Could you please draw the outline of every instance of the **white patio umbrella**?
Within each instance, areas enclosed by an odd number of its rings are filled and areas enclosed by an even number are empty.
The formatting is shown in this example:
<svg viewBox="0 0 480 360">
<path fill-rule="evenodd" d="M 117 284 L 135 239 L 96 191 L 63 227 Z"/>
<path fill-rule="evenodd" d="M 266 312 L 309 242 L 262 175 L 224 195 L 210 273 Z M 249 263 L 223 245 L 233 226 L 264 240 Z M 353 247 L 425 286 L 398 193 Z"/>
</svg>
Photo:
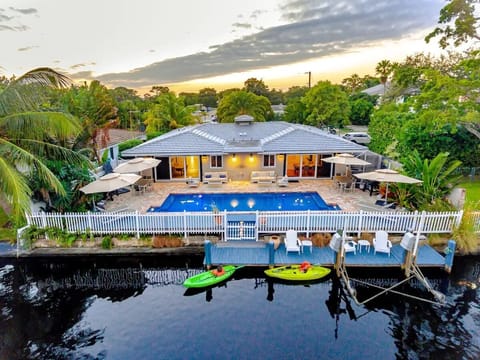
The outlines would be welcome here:
<svg viewBox="0 0 480 360">
<path fill-rule="evenodd" d="M 376 171 L 364 173 L 354 174 L 354 176 L 360 179 L 364 179 L 366 180 L 382 182 L 386 183 L 386 198 L 388 194 L 388 187 L 389 183 L 398 183 L 413 184 L 422 183 L 423 181 L 410 177 L 401 174 L 394 170 L 388 169 L 377 169 Z"/>
<path fill-rule="evenodd" d="M 143 171 L 157 166 L 161 161 L 161 160 L 153 158 L 148 158 L 138 157 L 140 158 L 135 158 L 128 161 L 117 166 L 113 171 L 116 173 L 120 173 L 124 174 L 131 173 L 135 173 Z"/>
<path fill-rule="evenodd" d="M 86 194 L 109 192 L 131 185 L 138 181 L 141 177 L 140 175 L 132 174 L 127 174 L 112 173 L 105 175 L 83 187 L 79 189 Z"/>
<path fill-rule="evenodd" d="M 346 165 L 361 165 L 359 166 L 367 165 L 371 165 L 371 163 L 356 157 L 351 154 L 346 153 L 342 153 L 331 157 L 321 159 L 323 161 L 331 163 Z"/>
</svg>

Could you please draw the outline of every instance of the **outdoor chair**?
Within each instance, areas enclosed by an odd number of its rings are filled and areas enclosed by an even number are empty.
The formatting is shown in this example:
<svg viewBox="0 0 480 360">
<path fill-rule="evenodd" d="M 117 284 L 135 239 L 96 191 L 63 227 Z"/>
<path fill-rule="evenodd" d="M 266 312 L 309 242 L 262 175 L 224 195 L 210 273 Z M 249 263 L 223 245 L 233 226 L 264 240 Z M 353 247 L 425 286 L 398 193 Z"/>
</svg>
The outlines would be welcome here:
<svg viewBox="0 0 480 360">
<path fill-rule="evenodd" d="M 352 241 L 346 241 L 344 244 L 344 249 L 345 253 L 352 252 L 356 255 L 357 243 L 355 241 L 351 240 Z"/>
<path fill-rule="evenodd" d="M 387 253 L 390 257 L 390 250 L 392 246 L 392 244 L 390 240 L 388 240 L 388 233 L 385 231 L 378 231 L 375 233 L 375 237 L 373 240 L 374 250 L 374 254 L 378 253 L 376 252 L 380 252 Z"/>
<path fill-rule="evenodd" d="M 289 251 L 292 252 L 298 252 L 300 255 L 301 249 L 301 243 L 299 239 L 298 240 L 297 232 L 294 230 L 289 230 L 286 232 L 285 243 L 286 253 L 287 255 Z"/>
</svg>

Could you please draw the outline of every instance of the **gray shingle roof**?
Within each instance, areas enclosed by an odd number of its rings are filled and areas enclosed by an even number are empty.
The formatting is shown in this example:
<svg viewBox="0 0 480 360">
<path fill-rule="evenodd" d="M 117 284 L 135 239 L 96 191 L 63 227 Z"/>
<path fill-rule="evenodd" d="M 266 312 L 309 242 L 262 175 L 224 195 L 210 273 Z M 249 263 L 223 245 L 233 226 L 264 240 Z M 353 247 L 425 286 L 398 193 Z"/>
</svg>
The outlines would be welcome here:
<svg viewBox="0 0 480 360">
<path fill-rule="evenodd" d="M 136 147 L 122 152 L 126 156 L 145 156 L 192 155 L 234 153 L 323 153 L 350 152 L 360 152 L 367 149 L 363 146 L 353 143 L 335 135 L 329 134 L 314 127 L 277 121 L 278 122 L 258 122 L 248 125 L 240 125 L 231 123 L 225 124 L 201 124 L 175 130 L 154 139 L 148 141 Z"/>
</svg>

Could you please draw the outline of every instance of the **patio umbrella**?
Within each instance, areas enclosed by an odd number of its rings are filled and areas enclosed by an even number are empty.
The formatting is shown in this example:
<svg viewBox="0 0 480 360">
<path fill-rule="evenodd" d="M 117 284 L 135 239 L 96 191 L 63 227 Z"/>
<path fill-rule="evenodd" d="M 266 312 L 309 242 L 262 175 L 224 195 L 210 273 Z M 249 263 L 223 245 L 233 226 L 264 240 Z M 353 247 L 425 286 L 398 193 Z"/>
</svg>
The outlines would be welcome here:
<svg viewBox="0 0 480 360">
<path fill-rule="evenodd" d="M 388 187 L 389 183 L 398 183 L 413 184 L 422 183 L 423 181 L 410 177 L 401 174 L 394 170 L 388 169 L 377 169 L 376 171 L 364 173 L 354 174 L 354 176 L 360 179 L 364 179 L 366 180 L 382 182 L 386 183 L 386 199 L 388 194 Z"/>
<path fill-rule="evenodd" d="M 346 165 L 350 166 L 351 165 L 359 165 L 361 166 L 366 165 L 370 165 L 372 164 L 366 161 L 355 157 L 351 154 L 346 153 L 342 153 L 332 157 L 324 158 L 321 160 L 323 161 L 331 163 Z"/>
<path fill-rule="evenodd" d="M 131 185 L 138 181 L 141 177 L 140 175 L 132 174 L 127 174 L 112 173 L 105 175 L 83 187 L 79 189 L 86 194 L 109 192 L 120 189 L 120 188 Z"/>
<path fill-rule="evenodd" d="M 135 158 L 128 161 L 117 166 L 113 171 L 116 173 L 128 174 L 129 173 L 135 173 L 155 167 L 162 161 L 154 158 L 145 158 L 139 157 L 141 158 Z"/>
</svg>

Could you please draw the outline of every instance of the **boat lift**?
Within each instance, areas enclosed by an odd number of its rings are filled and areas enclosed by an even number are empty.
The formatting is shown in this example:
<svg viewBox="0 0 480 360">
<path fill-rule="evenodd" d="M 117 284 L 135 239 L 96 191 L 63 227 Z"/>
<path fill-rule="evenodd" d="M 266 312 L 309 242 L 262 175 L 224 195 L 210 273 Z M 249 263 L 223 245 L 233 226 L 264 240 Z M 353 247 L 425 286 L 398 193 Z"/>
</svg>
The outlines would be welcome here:
<svg viewBox="0 0 480 360">
<path fill-rule="evenodd" d="M 389 287 L 385 288 L 381 286 L 357 279 L 351 278 L 348 273 L 345 261 L 346 224 L 342 232 L 342 236 L 331 242 L 330 246 L 336 253 L 335 269 L 337 276 L 343 280 L 345 287 L 357 305 L 362 305 L 388 292 L 426 302 L 434 304 L 445 305 L 445 295 L 441 292 L 434 289 L 416 264 L 416 259 L 418 252 L 418 245 L 421 238 L 420 231 L 422 227 L 422 221 L 420 221 L 419 228 L 415 235 L 412 230 L 407 231 L 402 238 L 400 245 L 406 252 L 404 263 L 402 267 L 405 273 L 405 279 Z M 433 295 L 435 301 L 423 298 L 395 290 L 399 286 L 409 281 L 414 278 L 418 279 L 421 284 Z M 352 282 L 376 288 L 381 291 L 369 298 L 360 302 L 357 298 L 356 289 L 352 286 Z M 453 262 L 453 255 L 455 248 L 455 242 L 450 239 L 447 255 L 448 259 L 446 269 L 448 273 L 451 269 L 451 265 Z"/>
</svg>

